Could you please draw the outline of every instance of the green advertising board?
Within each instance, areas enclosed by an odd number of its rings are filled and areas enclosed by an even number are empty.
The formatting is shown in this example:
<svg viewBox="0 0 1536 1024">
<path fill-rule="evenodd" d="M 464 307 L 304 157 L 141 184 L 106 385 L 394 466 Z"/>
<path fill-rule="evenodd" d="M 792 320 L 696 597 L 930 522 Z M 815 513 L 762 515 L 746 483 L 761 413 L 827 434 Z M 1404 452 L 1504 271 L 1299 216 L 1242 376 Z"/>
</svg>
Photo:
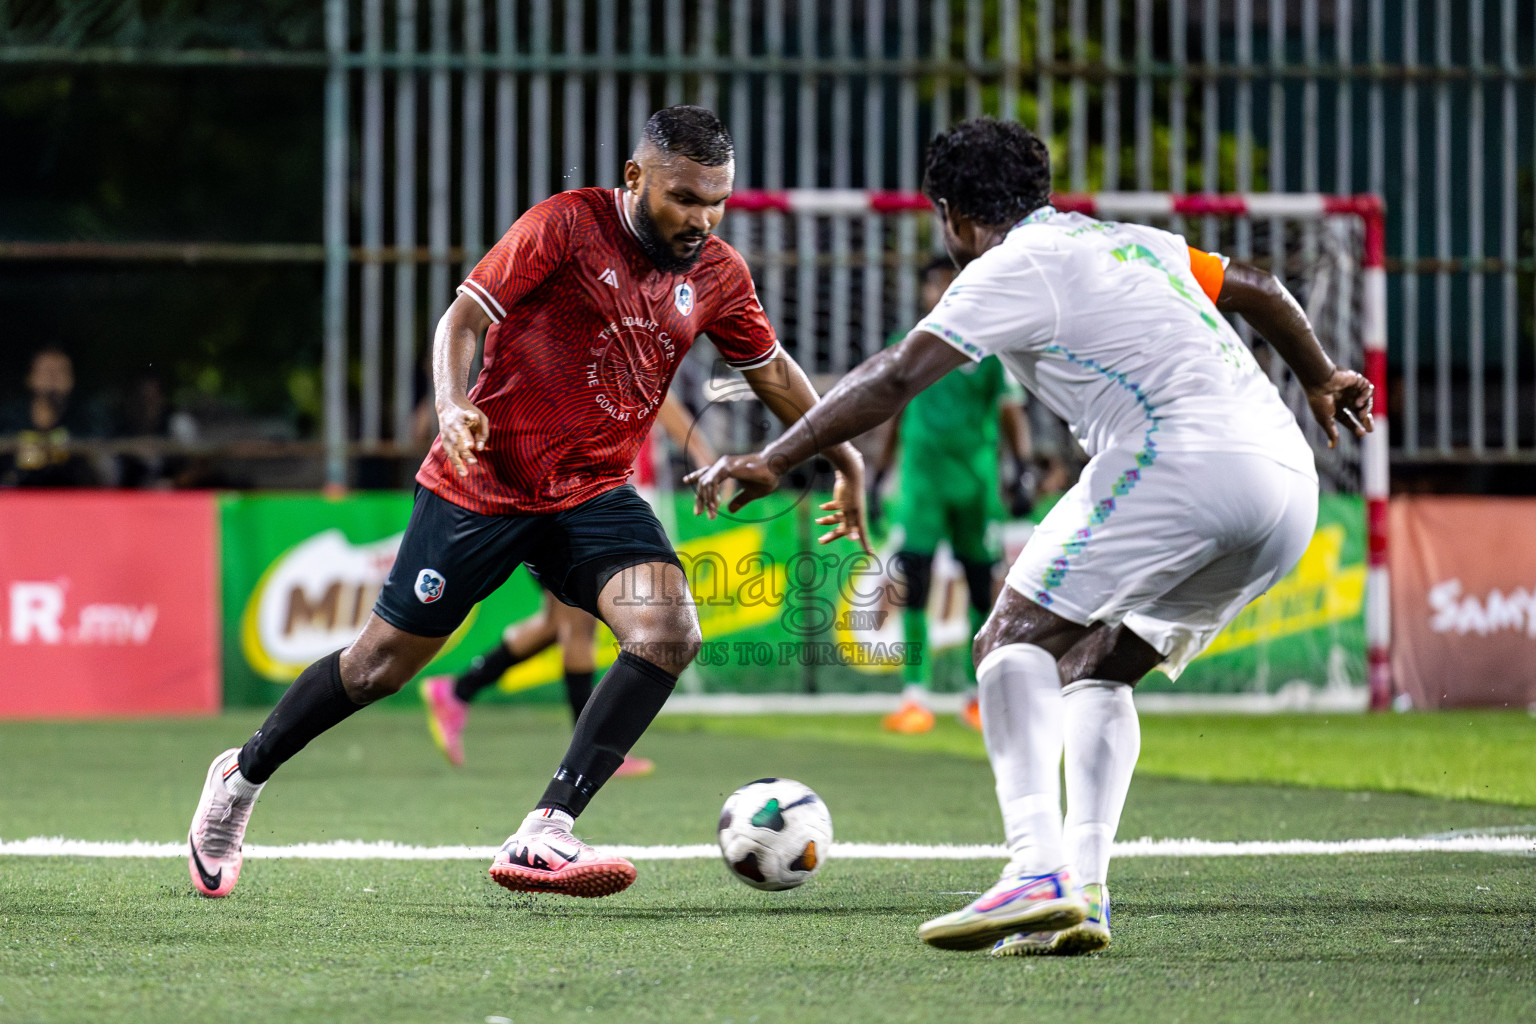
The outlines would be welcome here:
<svg viewBox="0 0 1536 1024">
<path fill-rule="evenodd" d="M 411 510 L 409 493 L 359 493 L 335 500 L 311 494 L 225 495 L 221 500 L 224 693 L 227 706 L 270 705 L 307 664 L 348 643 L 362 626 L 387 575 Z M 678 496 L 663 513 L 699 599 L 700 625 L 710 642 L 684 684 L 691 689 L 766 692 L 800 688 L 808 675 L 800 666 L 779 667 L 777 650 L 800 636 L 817 636 L 836 601 L 838 576 L 816 558 L 797 559 L 805 501 L 795 496 L 775 496 L 750 518 L 694 518 L 690 496 Z M 539 612 L 544 595 L 526 572 L 515 572 L 507 584 L 479 605 L 424 673 L 456 672 L 497 642 L 505 626 Z M 509 699 L 561 700 L 559 651 L 550 650 L 509 670 L 498 690 Z M 611 664 L 617 653 L 610 632 L 598 629 L 598 668 Z M 753 657 L 759 643 L 773 644 L 774 658 L 761 666 Z M 749 655 L 731 644 L 752 644 Z"/>
<path fill-rule="evenodd" d="M 1272 693 L 1297 681 L 1313 687 L 1363 685 L 1365 676 L 1364 593 L 1366 572 L 1364 503 L 1358 496 L 1329 494 L 1320 496 L 1318 527 L 1299 564 L 1267 593 L 1249 605 L 1174 682 L 1156 671 L 1138 686 L 1143 692 L 1222 693 Z M 818 666 L 817 688 L 828 691 L 892 689 L 900 665 L 870 654 L 895 651 L 901 640 L 899 610 L 883 595 L 873 598 L 888 577 L 876 567 L 840 588 L 831 642 L 860 656 L 852 667 Z M 933 660 L 934 689 L 952 693 L 973 685 L 968 668 L 971 635 L 966 615 L 967 594 L 961 569 L 940 550 L 928 609 L 930 650 L 922 655 Z M 1027 538 L 1032 522 L 1007 523 L 1005 547 L 1011 557 Z M 881 546 L 879 564 L 889 564 L 895 545 Z M 1035 514 L 1042 517 L 1049 507 L 1040 507 Z"/>
<path fill-rule="evenodd" d="M 1355 495 L 1321 494 L 1318 521 L 1312 541 L 1296 567 L 1265 594 L 1247 606 L 1175 683 L 1155 672 L 1137 688 L 1142 690 L 1210 693 L 1249 692 L 1272 693 L 1295 681 L 1315 686 L 1364 685 L 1366 674 L 1364 602 L 1366 578 L 1365 503 Z"/>
<path fill-rule="evenodd" d="M 680 685 L 686 692 L 897 692 L 904 658 L 932 658 L 935 689 L 954 692 L 969 686 L 967 600 L 962 574 L 940 554 L 930 601 L 929 651 L 914 651 L 904 645 L 888 565 L 895 546 L 884 544 L 872 558 L 850 542 L 814 543 L 816 504 L 825 496 L 782 494 L 715 521 L 693 516 L 690 495 L 667 496 L 660 510 L 694 591 L 705 646 Z M 231 495 L 222 499 L 224 681 L 226 705 L 269 705 L 308 663 L 349 642 L 363 623 L 389 570 L 411 508 L 406 493 L 365 493 L 334 500 L 312 495 Z M 1363 678 L 1364 527 L 1362 501 L 1352 496 L 1323 496 L 1315 539 L 1294 571 L 1245 611 L 1174 684 L 1157 673 L 1142 684 L 1146 690 L 1193 692 L 1271 692 L 1297 679 L 1316 686 Z M 539 612 L 543 596 L 526 572 L 518 572 L 452 635 L 426 673 L 458 671 L 497 642 L 505 626 Z M 510 669 L 498 688 L 501 699 L 559 701 L 560 657 L 553 649 Z M 617 654 L 610 633 L 598 630 L 598 665 L 605 668 Z M 1032 526 L 1010 523 L 1008 547 L 1016 550 Z"/>
<path fill-rule="evenodd" d="M 226 705 L 271 705 L 306 665 L 349 642 L 363 625 L 389 570 L 411 510 L 411 495 L 401 492 L 364 492 L 333 500 L 313 494 L 230 494 L 221 498 L 224 693 Z M 502 626 L 539 608 L 538 589 L 524 575 L 488 599 L 450 639 L 430 671 L 455 669 L 496 639 Z"/>
</svg>

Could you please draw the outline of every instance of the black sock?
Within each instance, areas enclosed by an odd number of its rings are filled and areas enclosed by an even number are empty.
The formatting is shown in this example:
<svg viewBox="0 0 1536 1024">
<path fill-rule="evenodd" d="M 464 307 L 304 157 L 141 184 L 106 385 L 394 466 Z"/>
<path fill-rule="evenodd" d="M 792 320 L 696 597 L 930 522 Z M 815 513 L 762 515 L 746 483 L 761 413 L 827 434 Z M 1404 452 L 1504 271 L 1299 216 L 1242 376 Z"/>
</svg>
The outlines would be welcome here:
<svg viewBox="0 0 1536 1024">
<path fill-rule="evenodd" d="M 609 779 L 660 710 L 676 685 L 676 677 L 650 662 L 624 651 L 608 671 L 578 720 L 570 746 L 537 808 L 555 808 L 578 817 L 597 790 Z"/>
<path fill-rule="evenodd" d="M 992 605 L 993 573 L 994 563 L 961 561 L 967 583 L 970 602 L 973 609 L 984 617 L 990 613 Z"/>
<path fill-rule="evenodd" d="M 579 672 L 567 670 L 564 675 L 567 700 L 571 711 L 573 722 L 579 721 L 580 715 L 593 694 L 594 671 Z"/>
<path fill-rule="evenodd" d="M 469 668 L 455 679 L 454 693 L 460 701 L 469 702 L 482 690 L 495 684 L 507 670 L 520 661 L 503 643 L 498 643 L 495 648 L 474 659 Z"/>
<path fill-rule="evenodd" d="M 921 610 L 926 608 L 931 587 L 933 558 L 932 554 L 920 554 L 908 551 L 899 551 L 895 557 L 898 568 L 906 584 L 906 596 L 902 606 L 909 609 Z"/>
<path fill-rule="evenodd" d="M 361 708 L 349 698 L 342 683 L 339 665 L 342 651 L 338 650 L 309 666 L 288 689 L 262 725 L 241 749 L 238 758 L 239 771 L 248 781 L 258 784 L 265 782 L 277 768 L 301 750 L 308 742 L 339 723 Z"/>
</svg>

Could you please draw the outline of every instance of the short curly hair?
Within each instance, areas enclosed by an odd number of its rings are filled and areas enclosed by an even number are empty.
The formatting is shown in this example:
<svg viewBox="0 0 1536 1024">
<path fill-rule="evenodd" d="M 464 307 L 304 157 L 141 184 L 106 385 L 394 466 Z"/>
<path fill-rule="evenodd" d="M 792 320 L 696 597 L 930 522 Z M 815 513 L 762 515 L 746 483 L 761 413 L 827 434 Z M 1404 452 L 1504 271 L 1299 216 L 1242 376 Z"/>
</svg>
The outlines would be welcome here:
<svg viewBox="0 0 1536 1024">
<path fill-rule="evenodd" d="M 923 192 L 937 205 L 941 199 L 953 210 L 981 224 L 992 226 L 1011 225 L 1050 201 L 1051 183 L 1050 157 L 1045 144 L 1021 124 L 988 117 L 966 119 L 934 137 L 927 150 Z"/>
<path fill-rule="evenodd" d="M 642 138 L 664 152 L 679 155 L 707 167 L 721 166 L 734 159 L 734 146 L 731 134 L 715 113 L 705 108 L 689 105 L 677 105 L 654 112 L 643 126 Z"/>
</svg>

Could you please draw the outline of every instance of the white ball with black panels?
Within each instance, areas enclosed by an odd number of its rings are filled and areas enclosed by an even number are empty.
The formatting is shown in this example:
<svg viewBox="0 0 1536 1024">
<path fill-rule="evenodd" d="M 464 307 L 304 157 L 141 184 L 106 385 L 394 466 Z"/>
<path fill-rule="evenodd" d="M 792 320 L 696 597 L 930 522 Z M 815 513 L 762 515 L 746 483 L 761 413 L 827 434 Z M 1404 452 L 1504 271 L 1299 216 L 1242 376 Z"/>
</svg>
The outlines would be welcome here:
<svg viewBox="0 0 1536 1024">
<path fill-rule="evenodd" d="M 806 785 L 790 779 L 766 778 L 751 782 L 732 793 L 723 806 L 718 827 L 718 840 L 726 866 L 732 875 L 753 888 L 774 891 L 797 887 L 816 874 L 826 861 L 834 832 L 829 811 L 818 795 Z"/>
</svg>

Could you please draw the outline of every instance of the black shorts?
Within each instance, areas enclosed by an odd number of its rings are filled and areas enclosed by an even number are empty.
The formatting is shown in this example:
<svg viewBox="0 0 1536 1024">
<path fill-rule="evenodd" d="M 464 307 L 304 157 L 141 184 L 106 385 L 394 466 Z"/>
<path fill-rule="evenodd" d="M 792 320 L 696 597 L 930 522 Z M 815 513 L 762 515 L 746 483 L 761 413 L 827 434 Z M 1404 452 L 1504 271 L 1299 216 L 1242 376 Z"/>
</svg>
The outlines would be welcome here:
<svg viewBox="0 0 1536 1024">
<path fill-rule="evenodd" d="M 397 555 L 373 611 L 392 626 L 416 636 L 435 637 L 450 635 L 465 619 L 473 606 L 501 586 L 520 564 L 526 564 L 537 581 L 561 601 L 597 615 L 596 599 L 612 576 L 628 567 L 649 562 L 680 564 L 671 543 L 650 506 L 627 484 L 560 512 L 535 515 L 483 515 L 454 504 L 418 485 L 411 517 Z"/>
</svg>

